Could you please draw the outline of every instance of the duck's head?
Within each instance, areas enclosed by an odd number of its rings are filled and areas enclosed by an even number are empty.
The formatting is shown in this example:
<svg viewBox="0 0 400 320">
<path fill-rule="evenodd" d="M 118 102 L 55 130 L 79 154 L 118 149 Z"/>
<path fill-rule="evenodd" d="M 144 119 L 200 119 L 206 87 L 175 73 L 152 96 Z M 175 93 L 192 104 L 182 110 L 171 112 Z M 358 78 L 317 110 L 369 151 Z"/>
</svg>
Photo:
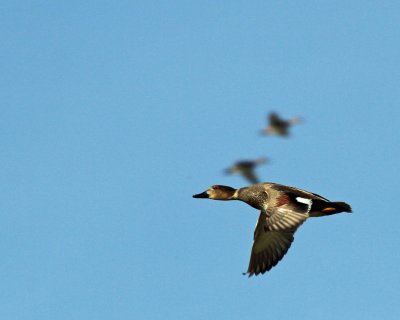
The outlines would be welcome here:
<svg viewBox="0 0 400 320">
<path fill-rule="evenodd" d="M 203 192 L 192 196 L 194 197 L 192 198 L 205 198 L 217 200 L 233 200 L 235 195 L 236 189 L 233 188 L 228 186 L 220 185 L 214 185 L 210 187 L 210 188 Z"/>
</svg>

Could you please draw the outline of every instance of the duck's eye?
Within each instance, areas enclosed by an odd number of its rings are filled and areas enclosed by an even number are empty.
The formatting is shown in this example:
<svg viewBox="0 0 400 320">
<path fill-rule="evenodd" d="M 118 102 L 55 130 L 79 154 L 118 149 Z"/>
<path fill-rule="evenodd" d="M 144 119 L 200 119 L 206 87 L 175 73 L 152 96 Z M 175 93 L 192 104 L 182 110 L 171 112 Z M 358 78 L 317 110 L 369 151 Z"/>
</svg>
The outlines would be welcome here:
<svg viewBox="0 0 400 320">
<path fill-rule="evenodd" d="M 213 189 L 218 189 L 218 186 L 216 185 L 214 185 L 210 188 Z"/>
</svg>

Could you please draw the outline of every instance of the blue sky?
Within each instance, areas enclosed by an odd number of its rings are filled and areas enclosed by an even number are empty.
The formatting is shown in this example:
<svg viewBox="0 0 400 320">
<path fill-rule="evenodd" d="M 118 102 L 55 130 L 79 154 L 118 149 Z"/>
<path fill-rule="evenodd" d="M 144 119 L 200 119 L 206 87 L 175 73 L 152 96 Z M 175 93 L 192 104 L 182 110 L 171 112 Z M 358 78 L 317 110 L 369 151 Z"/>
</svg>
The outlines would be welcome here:
<svg viewBox="0 0 400 320">
<path fill-rule="evenodd" d="M 241 319 L 245 318 L 306 319 L 399 319 L 398 235 L 399 213 L 397 208 L 400 110 L 399 82 L 400 78 L 400 3 L 393 1 L 310 1 L 306 2 L 258 1 L 118 1 L 55 2 L 47 1 L 3 2 L 0 13 L 1 56 L 0 176 L 1 182 L 0 267 L 0 318 L 7 319 Z M 241 187 L 248 184 L 239 176 L 224 176 L 222 170 L 237 160 L 268 156 L 272 163 L 258 168 L 261 180 L 293 185 L 352 205 L 354 213 L 309 220 L 297 231 L 294 244 L 279 265 L 263 276 L 248 279 L 240 274 L 247 269 L 257 211 L 241 203 L 197 200 L 190 197 L 215 183 Z M 265 124 L 266 113 L 275 110 L 284 117 L 301 116 L 305 122 L 293 128 L 291 138 L 261 137 L 257 133 Z"/>
</svg>

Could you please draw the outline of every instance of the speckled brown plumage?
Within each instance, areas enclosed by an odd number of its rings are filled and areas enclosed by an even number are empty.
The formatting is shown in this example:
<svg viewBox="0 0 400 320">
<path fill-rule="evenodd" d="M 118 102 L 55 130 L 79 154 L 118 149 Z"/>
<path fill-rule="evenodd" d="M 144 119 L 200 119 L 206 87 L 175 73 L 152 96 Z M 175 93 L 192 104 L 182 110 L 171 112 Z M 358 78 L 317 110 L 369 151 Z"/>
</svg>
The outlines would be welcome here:
<svg viewBox="0 0 400 320">
<path fill-rule="evenodd" d="M 223 186 L 213 186 L 204 192 L 193 196 L 195 198 L 207 198 L 215 200 L 237 200 L 242 201 L 261 211 L 258 220 L 254 233 L 254 239 L 247 273 L 249 276 L 263 274 L 279 263 L 289 249 L 294 239 L 294 234 L 298 228 L 307 218 L 324 216 L 342 212 L 351 212 L 351 206 L 344 202 L 332 202 L 314 193 L 292 187 L 274 183 L 261 183 L 239 189 Z"/>
</svg>

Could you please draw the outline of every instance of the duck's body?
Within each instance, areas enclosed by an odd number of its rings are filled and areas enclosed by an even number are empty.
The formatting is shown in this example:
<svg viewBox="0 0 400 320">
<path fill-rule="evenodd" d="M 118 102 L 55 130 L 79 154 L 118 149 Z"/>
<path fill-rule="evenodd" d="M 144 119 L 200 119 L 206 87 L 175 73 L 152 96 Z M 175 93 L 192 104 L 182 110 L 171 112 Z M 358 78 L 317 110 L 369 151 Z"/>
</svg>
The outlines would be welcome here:
<svg viewBox="0 0 400 320">
<path fill-rule="evenodd" d="M 281 118 L 275 113 L 270 113 L 268 117 L 268 125 L 266 128 L 262 130 L 262 134 L 267 135 L 277 135 L 285 137 L 289 136 L 289 128 L 291 125 L 299 123 L 301 121 L 299 117 L 292 118 L 288 120 L 285 120 Z"/>
<path fill-rule="evenodd" d="M 204 192 L 193 196 L 195 198 L 207 198 L 217 200 L 240 200 L 261 211 L 254 233 L 254 239 L 249 266 L 247 272 L 248 276 L 262 274 L 268 271 L 280 261 L 289 249 L 294 239 L 294 234 L 298 227 L 309 217 L 316 217 L 334 214 L 342 212 L 351 212 L 351 207 L 347 203 L 341 202 L 332 202 L 314 193 L 296 188 L 274 183 L 267 183 L 254 184 L 253 186 L 236 189 L 226 186 L 213 186 Z"/>
<path fill-rule="evenodd" d="M 249 182 L 254 184 L 259 183 L 258 177 L 255 173 L 255 169 L 258 165 L 263 164 L 267 162 L 267 158 L 258 158 L 260 159 L 252 160 L 244 160 L 238 161 L 233 165 L 225 170 L 226 175 L 227 174 L 240 174 L 246 178 Z"/>
</svg>

